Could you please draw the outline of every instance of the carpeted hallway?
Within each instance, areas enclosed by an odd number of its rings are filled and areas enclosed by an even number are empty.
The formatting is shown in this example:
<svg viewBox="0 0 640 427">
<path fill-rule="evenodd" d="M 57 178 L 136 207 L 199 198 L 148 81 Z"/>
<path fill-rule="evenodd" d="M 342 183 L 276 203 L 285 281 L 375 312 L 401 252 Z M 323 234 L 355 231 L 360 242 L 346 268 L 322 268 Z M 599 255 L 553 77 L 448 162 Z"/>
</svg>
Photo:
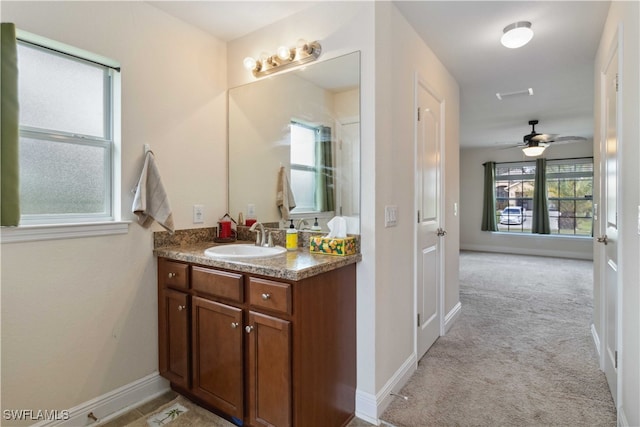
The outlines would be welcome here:
<svg viewBox="0 0 640 427">
<path fill-rule="evenodd" d="M 592 312 L 592 263 L 588 261 L 462 251 L 460 259 L 460 297 L 462 305 L 461 315 L 446 336 L 440 337 L 419 363 L 417 371 L 400 393 L 409 397 L 408 402 L 397 398 L 380 418 L 388 423 L 400 427 L 445 426 L 616 426 L 615 408 L 603 373 L 599 369 L 590 329 Z"/>
</svg>

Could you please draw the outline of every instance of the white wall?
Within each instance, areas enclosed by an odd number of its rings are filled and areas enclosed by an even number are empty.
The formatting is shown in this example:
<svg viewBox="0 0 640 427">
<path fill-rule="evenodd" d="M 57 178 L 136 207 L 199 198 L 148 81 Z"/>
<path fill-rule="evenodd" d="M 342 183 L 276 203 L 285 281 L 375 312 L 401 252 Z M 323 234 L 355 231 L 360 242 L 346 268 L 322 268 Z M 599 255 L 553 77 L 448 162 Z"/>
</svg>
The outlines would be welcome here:
<svg viewBox="0 0 640 427">
<path fill-rule="evenodd" d="M 442 155 L 444 166 L 444 205 L 442 209 L 443 226 L 448 232 L 443 241 L 445 262 L 444 269 L 444 316 L 454 309 L 459 302 L 458 259 L 459 225 L 458 217 L 453 215 L 454 206 L 459 200 L 458 164 L 459 160 L 459 89 L 457 83 L 391 2 L 376 2 L 376 211 L 382 213 L 386 205 L 398 205 L 398 227 L 385 228 L 383 214 L 376 218 L 376 245 L 378 252 L 376 258 L 377 338 L 379 342 L 377 354 L 377 391 L 385 391 L 400 373 L 399 368 L 412 359 L 417 363 L 414 345 L 415 323 L 414 296 L 416 211 L 415 206 L 415 77 L 417 72 L 444 101 L 445 107 L 444 151 Z M 389 400 L 382 402 L 383 408 Z"/>
<path fill-rule="evenodd" d="M 460 156 L 460 172 L 461 192 L 460 215 L 461 228 L 460 245 L 462 249 L 510 253 L 565 257 L 569 258 L 592 259 L 593 255 L 592 239 L 586 238 L 563 237 L 548 235 L 496 233 L 481 231 L 483 190 L 484 169 L 482 165 L 488 161 L 502 162 L 532 160 L 525 156 L 519 148 L 506 149 L 486 148 L 462 148 Z M 589 142 L 554 145 L 550 146 L 545 152 L 544 157 L 548 159 L 555 159 L 593 156 L 593 145 Z"/>
<path fill-rule="evenodd" d="M 639 145 L 640 137 L 640 48 L 640 2 L 613 1 L 611 5 L 595 62 L 596 75 L 594 80 L 595 98 L 594 106 L 595 110 L 596 159 L 600 160 L 601 129 L 602 117 L 604 113 L 600 93 L 600 74 L 617 31 L 620 31 L 622 42 L 619 53 L 622 58 L 622 67 L 619 71 L 620 84 L 618 113 L 621 117 L 621 127 L 619 133 L 619 191 L 618 195 L 619 241 L 619 270 L 618 287 L 620 294 L 620 313 L 619 384 L 618 391 L 619 425 L 640 426 L 640 329 L 640 253 L 638 219 L 640 204 L 640 149 Z M 594 251 L 594 326 L 598 335 L 603 338 L 602 305 L 601 265 L 604 258 L 602 245 L 595 244 Z M 597 220 L 595 230 L 604 230 L 603 225 Z"/>
<path fill-rule="evenodd" d="M 134 222 L 126 235 L 23 243 L 2 243 L 2 409 L 68 409 L 158 371 L 156 263 L 152 253 L 152 230 L 162 230 L 156 225 L 146 230 Z M 130 191 L 136 184 L 142 165 L 144 143 L 149 143 L 155 154 L 173 210 L 176 229 L 192 228 L 192 205 L 199 202 L 205 206 L 205 226 L 213 226 L 226 207 L 226 90 L 225 44 L 143 2 L 8 2 L 2 1 L 2 22 L 15 22 L 20 29 L 93 52 L 120 62 L 122 70 L 122 206 L 124 219 L 135 219 L 130 212 L 133 196 Z"/>
</svg>

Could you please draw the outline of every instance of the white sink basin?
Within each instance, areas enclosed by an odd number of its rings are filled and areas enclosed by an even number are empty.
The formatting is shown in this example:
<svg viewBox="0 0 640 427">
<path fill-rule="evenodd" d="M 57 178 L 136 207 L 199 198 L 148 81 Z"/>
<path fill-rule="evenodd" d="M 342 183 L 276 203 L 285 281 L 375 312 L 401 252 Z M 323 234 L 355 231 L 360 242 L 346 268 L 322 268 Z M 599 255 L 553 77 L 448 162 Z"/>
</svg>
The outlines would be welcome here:
<svg viewBox="0 0 640 427">
<path fill-rule="evenodd" d="M 209 248 L 204 251 L 205 256 L 217 259 L 228 259 L 251 258 L 261 258 L 277 256 L 286 253 L 286 248 L 280 246 L 268 247 L 255 246 L 254 244 L 229 244 L 225 245 L 220 245 Z"/>
</svg>

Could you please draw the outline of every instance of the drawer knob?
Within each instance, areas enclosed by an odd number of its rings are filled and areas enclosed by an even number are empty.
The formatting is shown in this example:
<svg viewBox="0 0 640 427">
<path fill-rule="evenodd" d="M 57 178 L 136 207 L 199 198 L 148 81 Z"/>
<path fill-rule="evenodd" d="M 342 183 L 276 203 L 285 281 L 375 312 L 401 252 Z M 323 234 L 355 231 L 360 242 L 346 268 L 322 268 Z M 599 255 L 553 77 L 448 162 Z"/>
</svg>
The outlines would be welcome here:
<svg viewBox="0 0 640 427">
<path fill-rule="evenodd" d="M 181 305 L 179 305 L 178 308 L 179 311 L 181 311 L 187 308 L 185 307 L 187 306 Z"/>
<path fill-rule="evenodd" d="M 246 325 L 245 330 L 247 333 L 251 333 L 251 331 L 252 331 L 254 327 L 252 326 L 247 326 Z"/>
<path fill-rule="evenodd" d="M 263 300 L 267 301 L 268 300 L 272 297 L 271 296 L 269 293 L 263 293 L 261 296 Z"/>
<path fill-rule="evenodd" d="M 231 327 L 235 329 L 236 328 L 240 325 L 239 324 L 238 322 L 232 322 L 231 325 Z"/>
<path fill-rule="evenodd" d="M 174 278 L 178 275 L 175 273 L 172 272 L 168 273 L 168 278 Z"/>
</svg>

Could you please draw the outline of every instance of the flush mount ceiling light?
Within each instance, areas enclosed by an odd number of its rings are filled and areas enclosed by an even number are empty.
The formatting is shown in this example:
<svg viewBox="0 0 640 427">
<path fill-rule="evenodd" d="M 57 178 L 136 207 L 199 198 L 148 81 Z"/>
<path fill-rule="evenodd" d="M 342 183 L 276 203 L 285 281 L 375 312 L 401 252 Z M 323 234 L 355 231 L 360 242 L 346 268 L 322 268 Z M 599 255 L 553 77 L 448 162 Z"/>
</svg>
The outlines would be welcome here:
<svg viewBox="0 0 640 427">
<path fill-rule="evenodd" d="M 525 21 L 520 21 L 509 25 L 504 28 L 501 40 L 501 44 L 508 48 L 518 48 L 527 44 L 532 38 L 534 34 L 531 28 L 531 22 Z"/>
<path fill-rule="evenodd" d="M 245 58 L 243 62 L 245 68 L 251 71 L 255 77 L 265 76 L 285 69 L 300 65 L 316 60 L 320 55 L 322 51 L 321 45 L 318 41 L 308 42 L 301 38 L 295 47 L 280 46 L 274 55 L 270 55 L 264 52 L 258 60 L 251 57 Z"/>
</svg>

